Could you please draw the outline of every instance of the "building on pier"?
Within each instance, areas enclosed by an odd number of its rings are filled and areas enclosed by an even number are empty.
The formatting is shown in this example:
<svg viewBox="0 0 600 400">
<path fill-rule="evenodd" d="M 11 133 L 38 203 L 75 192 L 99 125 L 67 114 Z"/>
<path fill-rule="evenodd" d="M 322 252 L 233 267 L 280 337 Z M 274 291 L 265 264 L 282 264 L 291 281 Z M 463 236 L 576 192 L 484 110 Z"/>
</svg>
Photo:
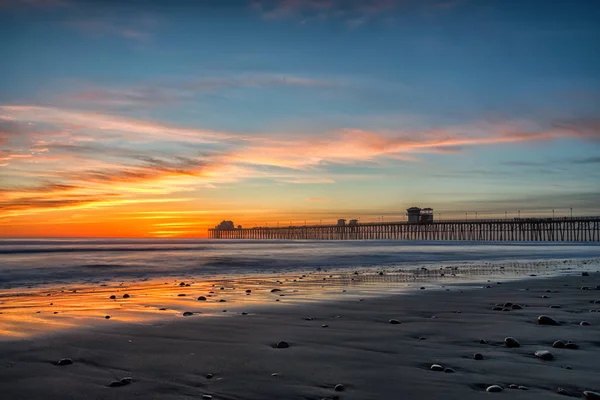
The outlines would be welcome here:
<svg viewBox="0 0 600 400">
<path fill-rule="evenodd" d="M 214 228 L 217 230 L 234 230 L 235 228 L 233 221 L 230 221 L 224 220 Z"/>
<path fill-rule="evenodd" d="M 346 224 L 346 219 L 338 219 L 337 224 L 339 226 L 345 226 Z"/>
<path fill-rule="evenodd" d="M 433 208 L 424 208 L 422 209 L 418 207 L 412 207 L 407 209 L 408 223 L 411 224 L 426 224 L 434 222 L 433 217 Z"/>
</svg>

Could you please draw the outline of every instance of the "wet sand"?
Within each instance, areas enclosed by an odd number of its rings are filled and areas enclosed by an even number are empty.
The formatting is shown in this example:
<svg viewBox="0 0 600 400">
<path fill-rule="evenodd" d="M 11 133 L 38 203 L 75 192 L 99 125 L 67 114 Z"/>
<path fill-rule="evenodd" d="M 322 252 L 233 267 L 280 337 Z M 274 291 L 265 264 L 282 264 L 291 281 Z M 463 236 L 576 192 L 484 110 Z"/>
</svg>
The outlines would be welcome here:
<svg viewBox="0 0 600 400">
<path fill-rule="evenodd" d="M 566 398 L 557 392 L 560 387 L 570 396 L 582 398 L 585 390 L 600 391 L 600 289 L 600 275 L 595 268 L 587 277 L 574 269 L 569 276 L 484 283 L 475 287 L 456 283 L 437 290 L 429 288 L 383 297 L 368 296 L 343 300 L 300 301 L 292 305 L 273 301 L 280 294 L 291 294 L 295 289 L 264 283 L 248 297 L 260 293 L 271 300 L 271 305 L 245 303 L 218 317 L 191 316 L 132 324 L 97 324 L 87 330 L 0 341 L 0 393 L 6 399 L 166 399 L 199 398 L 206 394 L 214 399 L 439 399 L 473 399 L 506 396 L 517 398 Z M 545 326 L 535 323 L 539 315 L 547 315 L 559 321 L 559 326 Z M 574 341 L 580 349 L 551 348 L 555 340 Z M 509 311 L 492 311 L 495 306 L 508 302 L 524 307 Z M 549 350 L 555 357 L 551 362 L 534 357 L 537 350 Z M 508 336 L 516 338 L 522 346 L 508 349 L 502 341 Z M 110 388 L 109 383 L 131 376 L 131 384 Z M 432 363 L 454 369 L 454 373 L 431 371 Z M 488 393 L 484 390 L 491 385 L 501 385 L 502 393 Z M 52 363 L 64 358 L 72 359 L 73 365 L 57 366 Z M 280 340 L 289 343 L 289 348 L 274 348 Z M 511 384 L 525 386 L 530 390 L 510 389 Z M 482 353 L 483 360 L 474 360 L 474 353 Z M 282 293 L 270 293 L 271 288 L 282 288 Z M 343 391 L 333 390 L 337 384 L 343 385 Z M 400 324 L 389 324 L 391 319 L 399 320 Z"/>
</svg>

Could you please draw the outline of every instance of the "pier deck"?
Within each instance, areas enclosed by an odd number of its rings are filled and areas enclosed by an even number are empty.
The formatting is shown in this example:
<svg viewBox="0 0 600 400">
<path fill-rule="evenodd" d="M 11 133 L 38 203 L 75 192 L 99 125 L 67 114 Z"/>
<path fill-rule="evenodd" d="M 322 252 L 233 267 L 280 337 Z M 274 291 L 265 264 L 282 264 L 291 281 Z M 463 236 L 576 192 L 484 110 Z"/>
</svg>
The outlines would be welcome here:
<svg viewBox="0 0 600 400">
<path fill-rule="evenodd" d="M 361 223 L 357 225 L 325 225 L 270 227 L 258 227 L 238 229 L 209 229 L 208 237 L 214 239 L 290 240 L 423 240 L 508 241 L 541 242 L 553 241 L 566 242 L 600 242 L 600 217 L 562 217 L 560 218 L 528 218 L 506 219 L 464 220 L 442 220 L 429 223 L 389 222 L 381 223 Z"/>
</svg>

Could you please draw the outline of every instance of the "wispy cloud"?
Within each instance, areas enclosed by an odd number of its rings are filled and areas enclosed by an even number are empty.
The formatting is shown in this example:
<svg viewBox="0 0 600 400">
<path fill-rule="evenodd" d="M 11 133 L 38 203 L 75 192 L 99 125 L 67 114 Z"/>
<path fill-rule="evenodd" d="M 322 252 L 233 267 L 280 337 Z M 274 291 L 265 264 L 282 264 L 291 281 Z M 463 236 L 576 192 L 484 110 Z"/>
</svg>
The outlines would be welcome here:
<svg viewBox="0 0 600 400">
<path fill-rule="evenodd" d="M 423 154 L 442 153 L 450 155 L 477 146 L 569 139 L 593 141 L 599 139 L 595 121 L 589 120 L 563 122 L 542 126 L 524 121 L 489 121 L 426 129 L 384 130 L 347 129 L 288 135 L 241 135 L 173 125 L 164 122 L 129 118 L 110 114 L 59 108 L 23 105 L 19 106 L 0 106 L 0 120 L 5 128 L 0 133 L 5 142 L 0 157 L 4 178 L 0 207 L 12 215 L 59 209 L 83 207 L 111 207 L 142 200 L 181 198 L 194 199 L 198 191 L 254 179 L 268 180 L 282 184 L 297 185 L 331 184 L 349 177 L 330 173 L 333 166 L 375 165 L 420 162 Z M 596 163 L 597 158 L 589 158 L 580 163 Z"/>
<path fill-rule="evenodd" d="M 140 83 L 118 88 L 88 85 L 69 93 L 61 94 L 51 100 L 54 104 L 58 103 L 67 106 L 73 106 L 97 109 L 145 109 L 176 104 L 187 101 L 193 101 L 204 95 L 210 95 L 236 89 L 254 89 L 274 87 L 303 88 L 331 88 L 341 86 L 340 82 L 329 80 L 285 74 L 256 74 L 252 75 L 221 77 L 209 77 L 197 79 L 162 81 Z"/>
<path fill-rule="evenodd" d="M 109 14 L 92 17 L 85 16 L 72 18 L 67 21 L 66 25 L 78 31 L 93 37 L 115 36 L 138 41 L 145 41 L 151 38 L 158 24 L 157 20 L 148 16 L 138 15 L 130 15 L 126 16 Z"/>
<path fill-rule="evenodd" d="M 462 0 L 332 0 L 254 0 L 251 7 L 258 12 L 266 19 L 280 19 L 299 18 L 303 21 L 312 20 L 328 21 L 333 20 L 343 20 L 352 28 L 356 28 L 376 18 L 389 17 L 390 13 L 419 7 L 431 10 L 444 10 L 453 8 L 461 4 Z"/>
</svg>

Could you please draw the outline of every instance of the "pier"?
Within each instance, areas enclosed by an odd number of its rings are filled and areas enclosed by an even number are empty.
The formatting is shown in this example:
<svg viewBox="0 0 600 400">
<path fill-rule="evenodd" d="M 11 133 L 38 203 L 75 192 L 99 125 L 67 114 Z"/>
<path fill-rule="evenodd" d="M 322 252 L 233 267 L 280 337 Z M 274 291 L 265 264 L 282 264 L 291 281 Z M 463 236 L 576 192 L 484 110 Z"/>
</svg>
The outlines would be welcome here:
<svg viewBox="0 0 600 400">
<path fill-rule="evenodd" d="M 208 229 L 208 237 L 212 239 L 265 240 L 423 240 L 446 241 L 507 241 L 530 242 L 600 242 L 600 217 L 563 217 L 559 218 L 529 218 L 462 220 L 410 221 L 375 223 L 358 223 L 350 225 L 312 225 L 277 227 L 255 227 L 251 228 L 233 227 Z"/>
</svg>

